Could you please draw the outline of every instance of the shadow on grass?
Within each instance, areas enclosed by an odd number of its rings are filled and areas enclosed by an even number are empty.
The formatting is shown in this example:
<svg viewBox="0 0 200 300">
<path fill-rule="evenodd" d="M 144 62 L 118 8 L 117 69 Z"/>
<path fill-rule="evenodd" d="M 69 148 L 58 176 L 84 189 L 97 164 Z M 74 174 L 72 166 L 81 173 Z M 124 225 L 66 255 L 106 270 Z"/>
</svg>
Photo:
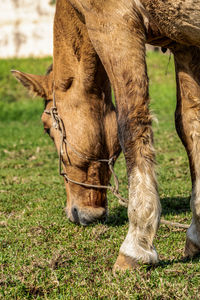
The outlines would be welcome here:
<svg viewBox="0 0 200 300">
<path fill-rule="evenodd" d="M 162 212 L 162 216 L 169 215 L 178 215 L 184 212 L 190 212 L 190 204 L 189 206 L 190 201 L 190 197 L 177 197 L 171 198 L 167 197 L 165 198 L 161 198 Z M 117 207 L 113 208 L 110 212 L 108 217 L 105 223 L 110 226 L 121 226 L 127 224 L 128 220 L 127 212 L 127 208 L 119 205 Z"/>
<path fill-rule="evenodd" d="M 179 263 L 184 264 L 190 263 L 193 262 L 193 263 L 198 262 L 200 261 L 200 254 L 197 255 L 192 258 L 189 258 L 183 257 L 179 259 L 165 260 L 160 261 L 157 265 L 152 268 L 160 267 L 164 269 L 165 268 L 171 265 Z"/>
<path fill-rule="evenodd" d="M 128 220 L 127 212 L 127 208 L 124 207 L 119 205 L 110 211 L 107 219 L 105 223 L 110 226 L 114 227 L 121 226 L 127 224 Z"/>
<path fill-rule="evenodd" d="M 175 197 L 171 198 L 167 197 L 165 198 L 161 198 L 162 212 L 163 217 L 164 216 L 169 214 L 176 215 L 180 214 L 184 212 L 190 212 L 190 197 Z"/>
</svg>

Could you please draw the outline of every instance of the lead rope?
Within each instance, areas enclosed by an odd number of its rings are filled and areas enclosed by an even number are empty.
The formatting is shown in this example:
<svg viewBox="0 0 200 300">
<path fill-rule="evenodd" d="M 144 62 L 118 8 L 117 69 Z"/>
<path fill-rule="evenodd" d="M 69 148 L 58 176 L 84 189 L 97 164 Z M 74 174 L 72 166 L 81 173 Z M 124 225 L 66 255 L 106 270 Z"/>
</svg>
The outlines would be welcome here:
<svg viewBox="0 0 200 300">
<path fill-rule="evenodd" d="M 71 183 L 89 188 L 104 189 L 109 189 L 113 194 L 115 196 L 118 198 L 119 204 L 125 207 L 128 207 L 128 199 L 125 198 L 120 195 L 119 190 L 119 183 L 118 178 L 114 170 L 114 166 L 115 156 L 114 156 L 109 159 L 102 159 L 96 160 L 90 157 L 84 156 L 82 154 L 75 150 L 73 146 L 67 141 L 66 137 L 65 128 L 63 122 L 58 113 L 55 100 L 55 93 L 53 90 L 53 106 L 49 111 L 45 110 L 45 113 L 50 114 L 52 119 L 52 126 L 57 130 L 59 130 L 60 134 L 60 138 L 59 161 L 59 174 L 64 177 L 67 182 L 71 182 Z M 104 185 L 100 185 L 88 184 L 76 181 L 69 178 L 62 168 L 64 151 L 63 148 L 63 144 L 65 144 L 70 147 L 71 150 L 79 157 L 83 159 L 86 159 L 90 161 L 101 162 L 108 163 L 109 167 L 114 179 L 114 187 L 110 184 L 106 186 Z M 180 224 L 182 223 L 173 222 L 162 219 L 160 221 L 161 224 L 172 226 L 179 228 L 188 229 L 190 225 Z"/>
</svg>

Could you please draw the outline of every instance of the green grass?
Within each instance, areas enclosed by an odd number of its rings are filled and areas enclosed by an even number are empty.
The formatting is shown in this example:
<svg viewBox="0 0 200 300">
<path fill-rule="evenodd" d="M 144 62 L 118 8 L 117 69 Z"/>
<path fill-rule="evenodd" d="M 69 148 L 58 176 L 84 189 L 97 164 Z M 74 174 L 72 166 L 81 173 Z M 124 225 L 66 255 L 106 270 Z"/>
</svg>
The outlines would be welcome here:
<svg viewBox="0 0 200 300">
<path fill-rule="evenodd" d="M 9 70 L 14 68 L 27 72 L 39 74 L 44 74 L 46 69 L 51 62 L 50 58 L 44 59 L 0 60 L 0 174 L 1 178 L 0 185 L 0 292 L 2 299 L 199 299 L 200 291 L 200 262 L 198 258 L 186 261 L 182 259 L 185 240 L 185 230 L 160 225 L 155 241 L 155 245 L 159 253 L 161 261 L 157 267 L 153 268 L 142 266 L 134 271 L 112 276 L 112 267 L 117 257 L 120 246 L 126 235 L 128 226 L 126 209 L 120 207 L 117 200 L 109 193 L 109 217 L 105 224 L 96 224 L 85 228 L 71 223 L 66 218 L 64 210 L 66 198 L 63 180 L 58 176 L 58 161 L 54 146 L 48 136 L 44 134 L 40 118 L 43 108 L 43 101 L 37 98 L 32 100 L 25 91 L 11 76 Z M 175 94 L 175 86 L 173 62 L 169 64 L 167 75 L 165 75 L 169 57 L 165 55 L 150 52 L 147 56 L 150 80 L 151 108 L 158 121 L 154 123 L 155 141 L 157 156 L 157 169 L 160 195 L 163 209 L 163 215 L 166 219 L 190 224 L 191 216 L 189 206 L 189 199 L 191 188 L 187 156 L 176 134 L 174 126 Z M 115 169 L 120 178 L 120 188 L 123 196 L 127 196 L 127 181 L 123 155 L 118 161 Z"/>
</svg>

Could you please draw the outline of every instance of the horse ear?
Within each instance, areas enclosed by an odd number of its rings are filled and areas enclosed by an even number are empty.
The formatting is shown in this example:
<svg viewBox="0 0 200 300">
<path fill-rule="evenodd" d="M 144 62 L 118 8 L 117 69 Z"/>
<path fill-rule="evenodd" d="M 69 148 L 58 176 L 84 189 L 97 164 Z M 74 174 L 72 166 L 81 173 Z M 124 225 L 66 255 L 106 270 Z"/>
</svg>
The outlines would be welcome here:
<svg viewBox="0 0 200 300">
<path fill-rule="evenodd" d="M 32 93 L 39 96 L 47 99 L 51 99 L 52 97 L 52 76 L 50 74 L 43 76 L 39 75 L 35 75 L 22 72 L 15 70 L 11 70 L 12 73 L 16 78 L 19 81 Z"/>
</svg>

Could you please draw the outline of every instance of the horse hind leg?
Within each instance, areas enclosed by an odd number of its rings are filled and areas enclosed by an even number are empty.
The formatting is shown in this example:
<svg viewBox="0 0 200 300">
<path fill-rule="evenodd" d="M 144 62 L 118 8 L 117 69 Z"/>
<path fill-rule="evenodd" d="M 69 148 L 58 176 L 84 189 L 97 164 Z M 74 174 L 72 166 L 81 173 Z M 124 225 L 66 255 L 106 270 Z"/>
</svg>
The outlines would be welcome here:
<svg viewBox="0 0 200 300">
<path fill-rule="evenodd" d="M 190 204 L 193 216 L 192 217 L 192 222 L 187 232 L 185 250 L 185 256 L 192 257 L 195 255 L 200 253 L 200 76 L 200 49 L 194 47 L 176 46 L 174 50 L 176 72 L 177 88 L 177 104 L 175 118 L 177 132 L 187 152 L 189 160 L 192 183 L 192 195 Z"/>
</svg>

